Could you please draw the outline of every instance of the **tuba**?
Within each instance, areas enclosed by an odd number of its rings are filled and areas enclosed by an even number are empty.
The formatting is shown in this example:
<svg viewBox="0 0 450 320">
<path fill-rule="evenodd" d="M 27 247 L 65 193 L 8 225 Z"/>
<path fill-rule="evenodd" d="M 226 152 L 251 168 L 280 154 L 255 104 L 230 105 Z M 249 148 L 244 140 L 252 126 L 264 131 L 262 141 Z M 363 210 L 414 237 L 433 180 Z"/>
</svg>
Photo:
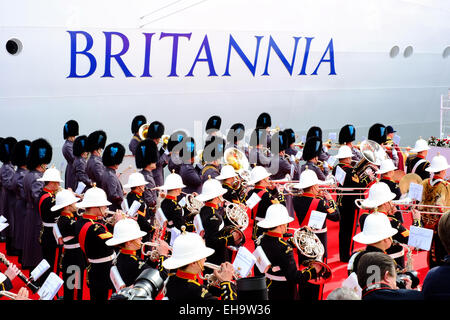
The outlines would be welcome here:
<svg viewBox="0 0 450 320">
<path fill-rule="evenodd" d="M 330 280 L 332 276 L 332 272 L 330 267 L 326 264 L 322 262 L 323 257 L 325 250 L 323 245 L 320 240 L 314 232 L 308 227 L 305 226 L 298 229 L 296 229 L 291 239 L 299 251 L 301 255 L 311 259 L 305 260 L 302 264 L 305 266 L 310 267 L 319 264 L 322 268 L 321 272 L 318 274 L 318 278 L 313 280 L 307 281 L 313 284 L 319 285 L 324 283 Z"/>
<path fill-rule="evenodd" d="M 148 131 L 150 124 L 146 123 L 142 125 L 139 128 L 138 132 L 138 136 L 139 136 L 141 140 L 145 140 L 147 137 Z"/>
<path fill-rule="evenodd" d="M 355 174 L 357 175 L 360 181 L 368 178 L 371 182 L 375 176 L 375 172 L 378 170 L 377 166 L 381 165 L 381 161 L 388 158 L 386 151 L 379 144 L 374 141 L 370 140 L 365 140 L 361 142 L 361 143 L 359 148 L 363 157 L 355 166 L 354 169 Z"/>
</svg>

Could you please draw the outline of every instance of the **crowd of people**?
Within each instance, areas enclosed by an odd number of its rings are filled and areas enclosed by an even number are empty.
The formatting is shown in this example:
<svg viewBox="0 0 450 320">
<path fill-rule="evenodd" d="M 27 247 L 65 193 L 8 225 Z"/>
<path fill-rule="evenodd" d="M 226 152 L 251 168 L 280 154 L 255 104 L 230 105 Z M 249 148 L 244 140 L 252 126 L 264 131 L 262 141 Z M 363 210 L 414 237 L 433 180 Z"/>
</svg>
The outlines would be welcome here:
<svg viewBox="0 0 450 320">
<path fill-rule="evenodd" d="M 61 275 L 64 283 L 61 300 L 83 300 L 85 286 L 89 291 L 90 300 L 97 301 L 131 297 L 123 292 L 147 275 L 156 288 L 152 299 L 159 297 L 170 300 L 241 300 L 249 294 L 245 290 L 245 277 L 237 277 L 232 262 L 240 247 L 250 244 L 268 261 L 266 269 L 255 264 L 248 276 L 265 282 L 262 290 L 252 293 L 255 299 L 315 301 L 323 299 L 323 287 L 331 272 L 327 262 L 327 220 L 339 222 L 339 260 L 347 264 L 349 277 L 356 277 L 360 290 L 339 287 L 328 296 L 328 300 L 403 300 L 448 299 L 450 295 L 450 278 L 447 271 L 450 265 L 449 212 L 450 184 L 446 179 L 448 160 L 438 153 L 431 161 L 425 159 L 430 148 L 425 140 L 419 138 L 414 147 L 406 152 L 393 141 L 395 129 L 376 122 L 369 130 L 367 140 L 356 145 L 356 129 L 351 123 L 340 128 L 338 143 L 323 140 L 321 127 L 310 127 L 303 142 L 299 142 L 293 129 L 272 129 L 270 114 L 261 113 L 248 141 L 244 141 L 246 127 L 239 122 L 229 128 L 226 135 L 221 132 L 221 116 L 210 116 L 205 127 L 205 142 L 201 151 L 193 138 L 182 129 L 165 136 L 165 126 L 159 120 L 148 123 L 144 115 L 135 116 L 131 124 L 132 136 L 128 148 L 134 158 L 137 170 L 129 175 L 127 184 L 120 182 L 118 170 L 128 149 L 118 142 L 107 143 L 107 132 L 100 130 L 80 136 L 78 121 L 70 120 L 64 124 L 62 153 L 67 163 L 64 175 L 51 164 L 54 150 L 45 138 L 18 141 L 12 137 L 0 138 L 1 184 L 0 211 L 8 225 L 0 233 L 8 256 L 17 256 L 20 268 L 12 263 L 0 278 L 0 288 L 5 292 L 12 288 L 12 280 L 23 270 L 33 271 L 44 258 L 51 267 L 33 284 L 39 288 L 51 272 Z M 433 230 L 433 240 L 428 256 L 429 273 L 420 287 L 416 274 L 405 259 L 408 249 L 409 226 L 404 223 L 402 208 L 405 204 L 412 215 L 412 225 Z M 406 199 L 399 183 L 406 177 L 424 187 L 421 202 Z M 295 235 L 298 231 L 315 241 L 316 257 L 307 255 Z M 240 224 L 228 212 L 230 206 L 241 214 Z M 17 299 L 29 298 L 28 288 L 20 288 Z M 311 226 L 309 221 L 321 214 L 320 225 Z M 300 228 L 294 234 L 289 226 L 296 219 Z M 244 232 L 247 225 L 252 228 L 251 240 L 246 238 Z M 363 250 L 355 251 L 354 242 L 366 245 Z M 331 155 L 331 148 L 338 149 L 337 154 Z M 334 190 L 336 197 L 330 195 L 329 190 Z"/>
</svg>

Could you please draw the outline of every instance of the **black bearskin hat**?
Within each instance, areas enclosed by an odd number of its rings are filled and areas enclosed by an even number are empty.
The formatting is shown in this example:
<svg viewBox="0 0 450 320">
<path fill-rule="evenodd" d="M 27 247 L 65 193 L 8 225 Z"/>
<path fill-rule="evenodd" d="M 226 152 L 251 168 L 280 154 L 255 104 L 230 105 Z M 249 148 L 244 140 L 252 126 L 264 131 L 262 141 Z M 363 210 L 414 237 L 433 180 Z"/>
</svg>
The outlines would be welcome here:
<svg viewBox="0 0 450 320">
<path fill-rule="evenodd" d="M 306 140 L 303 150 L 303 152 L 302 156 L 303 160 L 308 161 L 319 155 L 322 149 L 322 142 L 320 138 L 316 136 L 312 136 Z"/>
<path fill-rule="evenodd" d="M 135 134 L 139 131 L 140 126 L 141 126 L 147 122 L 146 117 L 143 115 L 136 115 L 132 121 L 131 127 L 131 131 L 134 135 Z"/>
<path fill-rule="evenodd" d="M 185 131 L 181 130 L 176 130 L 178 131 L 173 132 L 169 138 L 169 140 L 167 144 L 167 148 L 169 152 L 173 152 L 171 151 L 187 136 L 187 133 Z"/>
<path fill-rule="evenodd" d="M 157 121 L 153 121 L 149 126 L 146 139 L 157 139 L 161 138 L 164 133 L 165 129 L 164 125 L 161 122 Z"/>
<path fill-rule="evenodd" d="M 17 142 L 14 148 L 11 160 L 12 164 L 18 167 L 20 167 L 26 165 L 31 145 L 31 141 L 27 140 L 22 140 L 18 142 Z"/>
<path fill-rule="evenodd" d="M 34 140 L 31 144 L 27 161 L 27 166 L 29 170 L 34 170 L 38 165 L 47 164 L 51 163 L 52 155 L 52 147 L 47 140 L 41 138 L 38 139 Z"/>
<path fill-rule="evenodd" d="M 156 143 L 152 140 L 147 139 L 140 142 L 139 143 L 136 149 L 135 158 L 136 167 L 141 169 L 146 167 L 150 164 L 152 163 L 156 163 L 158 160 L 159 156 Z"/>
<path fill-rule="evenodd" d="M 353 125 L 349 124 L 348 124 L 344 126 L 340 129 L 338 141 L 339 139 L 339 144 L 343 145 L 344 144 L 348 142 L 353 142 L 356 138 L 356 131 Z"/>
<path fill-rule="evenodd" d="M 271 126 L 272 125 L 271 121 L 271 117 L 268 113 L 264 112 L 258 116 L 256 123 L 256 129 L 265 129 Z"/>
<path fill-rule="evenodd" d="M 218 130 L 220 130 L 222 119 L 221 121 L 221 117 L 214 115 L 209 118 L 206 124 L 205 131 L 208 134 Z"/>
<path fill-rule="evenodd" d="M 225 139 L 215 136 L 213 136 L 205 142 L 205 145 L 202 156 L 205 162 L 209 162 L 217 160 L 223 157 L 226 143 Z"/>
<path fill-rule="evenodd" d="M 16 145 L 17 141 L 14 137 L 8 137 L 3 139 L 0 143 L 0 160 L 4 163 L 8 163 L 12 160 L 11 159 L 13 152 L 14 146 Z"/>
<path fill-rule="evenodd" d="M 316 126 L 312 126 L 308 131 L 306 136 L 306 140 L 307 139 L 314 136 L 319 137 L 321 141 L 322 139 L 322 131 L 320 127 Z"/>
<path fill-rule="evenodd" d="M 87 139 L 87 152 L 91 152 L 98 149 L 104 149 L 106 144 L 107 138 L 107 137 L 106 133 L 102 130 L 99 130 L 95 131 L 90 134 L 89 135 Z"/>
<path fill-rule="evenodd" d="M 236 143 L 244 138 L 245 132 L 245 126 L 241 123 L 236 123 L 232 125 L 227 135 L 227 141 L 230 143 Z"/>
<path fill-rule="evenodd" d="M 383 144 L 387 139 L 387 131 L 385 126 L 379 123 L 376 123 L 369 128 L 368 136 L 368 140 L 371 140 L 376 142 L 379 144 Z"/>
<path fill-rule="evenodd" d="M 77 121 L 73 120 L 70 120 L 66 122 L 63 129 L 63 135 L 64 139 L 68 139 L 66 138 L 73 136 L 78 136 L 79 132 L 79 125 Z"/>
<path fill-rule="evenodd" d="M 74 141 L 73 146 L 73 155 L 77 157 L 81 156 L 84 152 L 87 152 L 87 141 L 88 139 L 86 135 L 80 135 L 82 136 L 78 136 Z"/>
<path fill-rule="evenodd" d="M 118 165 L 122 163 L 125 153 L 125 147 L 121 144 L 117 142 L 112 143 L 105 147 L 105 149 L 102 155 L 102 160 L 103 164 L 107 167 L 109 166 Z"/>
</svg>

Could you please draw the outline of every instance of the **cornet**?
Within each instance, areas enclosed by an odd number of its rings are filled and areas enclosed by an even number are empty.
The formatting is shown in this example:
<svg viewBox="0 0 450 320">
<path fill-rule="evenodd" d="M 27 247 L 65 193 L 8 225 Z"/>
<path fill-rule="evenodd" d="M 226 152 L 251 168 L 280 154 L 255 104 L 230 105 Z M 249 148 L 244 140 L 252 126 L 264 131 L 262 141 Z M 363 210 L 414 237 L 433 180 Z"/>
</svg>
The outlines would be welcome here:
<svg viewBox="0 0 450 320">
<path fill-rule="evenodd" d="M 207 274 L 199 277 L 203 280 L 206 280 L 208 284 L 208 286 L 219 286 L 220 284 L 220 282 L 218 278 L 212 273 L 213 274 Z M 222 268 L 219 266 L 205 261 L 204 266 L 210 269 L 219 271 Z M 233 278 L 236 280 L 240 278 L 239 274 L 235 272 L 233 274 Z"/>
<path fill-rule="evenodd" d="M 157 242 L 143 242 L 141 248 L 142 255 L 147 256 L 149 256 L 152 261 L 158 260 L 160 255 L 159 254 L 158 250 L 156 248 L 161 244 Z M 146 247 L 147 247 L 154 248 L 146 251 Z M 172 249 L 173 248 L 169 246 L 169 250 L 171 251 Z"/>
</svg>

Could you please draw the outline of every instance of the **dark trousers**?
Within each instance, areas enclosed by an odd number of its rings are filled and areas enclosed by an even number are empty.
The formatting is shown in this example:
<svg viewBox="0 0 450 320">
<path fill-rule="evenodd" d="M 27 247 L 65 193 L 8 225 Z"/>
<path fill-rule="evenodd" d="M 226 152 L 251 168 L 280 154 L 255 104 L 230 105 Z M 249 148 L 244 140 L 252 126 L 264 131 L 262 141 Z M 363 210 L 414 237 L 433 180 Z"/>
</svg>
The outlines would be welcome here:
<svg viewBox="0 0 450 320">
<path fill-rule="evenodd" d="M 82 252 L 80 248 L 76 248 L 72 249 L 64 249 L 64 253 L 62 259 L 62 274 L 64 282 L 64 301 L 82 300 L 83 294 L 83 286 L 85 279 L 85 272 L 86 266 L 85 259 Z"/>
<path fill-rule="evenodd" d="M 340 213 L 341 215 L 339 231 L 339 254 L 341 262 L 348 262 L 353 251 L 354 246 L 353 239 L 352 239 L 356 232 L 359 210 L 355 205 L 346 204 L 339 208 Z"/>
<path fill-rule="evenodd" d="M 90 300 L 102 302 L 103 301 L 107 301 L 110 291 L 113 287 L 110 277 L 110 269 L 112 264 L 110 260 L 109 262 L 99 263 L 91 263 L 88 268 L 88 285 L 90 293 Z"/>
</svg>

